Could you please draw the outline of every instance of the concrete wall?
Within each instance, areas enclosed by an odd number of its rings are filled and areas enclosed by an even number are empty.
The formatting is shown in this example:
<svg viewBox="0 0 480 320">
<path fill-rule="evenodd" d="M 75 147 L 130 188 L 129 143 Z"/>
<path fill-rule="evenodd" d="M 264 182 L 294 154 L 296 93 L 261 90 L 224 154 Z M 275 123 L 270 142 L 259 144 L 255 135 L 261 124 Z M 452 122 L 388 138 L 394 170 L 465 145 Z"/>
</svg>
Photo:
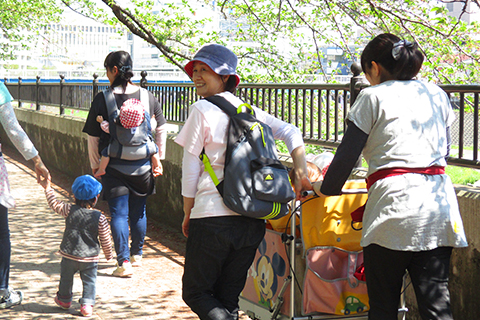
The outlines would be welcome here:
<svg viewBox="0 0 480 320">
<path fill-rule="evenodd" d="M 88 158 L 87 135 L 82 132 L 85 120 L 77 118 L 33 111 L 28 109 L 15 108 L 17 119 L 39 151 L 43 161 L 49 167 L 55 168 L 68 175 L 74 177 L 85 174 L 92 174 Z M 148 198 L 147 213 L 149 217 L 175 228 L 181 231 L 181 223 L 183 219 L 183 211 L 181 193 L 181 162 L 183 149 L 173 142 L 173 138 L 169 137 L 167 141 L 167 159 L 162 162 L 164 169 L 164 175 L 156 179 L 156 194 Z M 0 125 L 0 134 L 2 143 L 13 145 Z"/>
<path fill-rule="evenodd" d="M 73 177 L 90 172 L 87 150 L 86 134 L 81 132 L 85 121 L 69 117 L 54 115 L 16 108 L 15 112 L 20 123 L 36 146 L 48 167 L 53 167 Z M 452 308 L 455 319 L 477 319 L 480 312 L 480 304 L 476 302 L 476 298 L 480 296 L 480 275 L 478 271 L 480 263 L 480 233 L 478 229 L 480 225 L 480 217 L 478 213 L 480 206 L 480 190 L 459 185 L 456 189 L 459 201 L 460 208 L 469 244 L 468 248 L 454 250 L 451 262 L 450 285 Z M 156 194 L 148 198 L 147 211 L 149 218 L 170 226 L 180 231 L 183 218 L 181 190 L 181 162 L 183 150 L 173 142 L 174 136 L 169 136 L 167 143 L 167 152 L 166 159 L 162 162 L 164 166 L 164 175 L 156 179 Z M 407 306 L 410 310 L 406 319 L 420 319 L 417 312 L 415 298 L 411 285 L 407 289 Z M 0 135 L 3 143 L 10 143 L 2 128 Z"/>
<path fill-rule="evenodd" d="M 451 305 L 454 319 L 478 319 L 480 312 L 480 304 L 476 303 L 476 298 L 480 296 L 480 287 L 478 286 L 480 278 L 479 268 L 480 262 L 480 233 L 478 229 L 480 225 L 480 216 L 478 215 L 480 206 L 480 191 L 475 188 L 460 186 L 456 186 L 457 195 L 460 209 L 469 246 L 468 248 L 454 249 L 451 261 L 450 270 L 449 288 L 451 296 Z M 414 292 L 411 284 L 407 289 L 407 305 L 410 310 L 407 319 L 421 320 L 421 317 L 418 315 Z"/>
<path fill-rule="evenodd" d="M 43 161 L 50 166 L 57 168 L 61 171 L 72 176 L 76 176 L 87 173 L 91 173 L 90 166 L 88 161 L 87 142 L 87 135 L 82 132 L 84 124 L 84 120 L 76 118 L 65 116 L 54 115 L 16 107 L 15 111 L 18 121 L 27 133 L 29 137 L 39 151 Z M 6 143 L 13 146 L 2 128 L 1 130 L 2 143 Z"/>
<path fill-rule="evenodd" d="M 180 231 L 183 218 L 183 199 L 181 195 L 181 182 L 182 170 L 181 166 L 183 154 L 183 148 L 174 142 L 175 135 L 169 135 L 167 139 L 166 154 L 166 159 L 162 161 L 164 172 L 162 176 L 156 178 L 156 194 L 147 198 L 147 211 L 150 216 L 160 223 L 164 223 Z"/>
</svg>

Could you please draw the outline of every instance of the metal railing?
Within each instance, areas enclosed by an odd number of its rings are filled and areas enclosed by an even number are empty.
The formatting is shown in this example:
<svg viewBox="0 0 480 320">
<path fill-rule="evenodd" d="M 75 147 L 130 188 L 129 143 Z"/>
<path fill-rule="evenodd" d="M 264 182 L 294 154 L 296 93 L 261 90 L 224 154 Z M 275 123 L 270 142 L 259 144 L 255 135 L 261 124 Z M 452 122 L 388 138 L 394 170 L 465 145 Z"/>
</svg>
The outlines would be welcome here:
<svg viewBox="0 0 480 320">
<path fill-rule="evenodd" d="M 366 85 L 364 78 L 360 76 L 360 67 L 353 65 L 352 70 L 354 75 L 349 83 L 341 84 L 241 84 L 237 90 L 237 95 L 245 101 L 262 109 L 275 116 L 300 128 L 306 143 L 333 149 L 340 144 L 345 128 L 345 117 L 359 92 Z M 478 107 L 479 103 L 480 85 L 440 85 L 449 95 L 455 110 L 457 118 L 451 129 L 453 147 L 449 164 L 476 168 L 480 169 L 480 163 L 478 159 L 479 123 Z M 20 77 L 17 83 L 5 82 L 8 88 L 20 107 L 26 102 L 34 104 L 39 112 L 41 105 L 58 106 L 60 115 L 65 113 L 65 108 L 83 110 L 89 110 L 92 99 L 97 93 L 106 88 L 107 84 L 100 84 L 97 79 L 95 74 L 92 83 L 66 83 L 62 75 L 58 83 L 42 83 L 39 76 L 34 83 L 23 83 Z M 147 74 L 144 70 L 141 74 L 140 85 L 148 89 L 161 103 L 165 117 L 169 123 L 182 124 L 187 118 L 189 106 L 199 98 L 192 83 L 149 83 L 146 78 Z"/>
</svg>

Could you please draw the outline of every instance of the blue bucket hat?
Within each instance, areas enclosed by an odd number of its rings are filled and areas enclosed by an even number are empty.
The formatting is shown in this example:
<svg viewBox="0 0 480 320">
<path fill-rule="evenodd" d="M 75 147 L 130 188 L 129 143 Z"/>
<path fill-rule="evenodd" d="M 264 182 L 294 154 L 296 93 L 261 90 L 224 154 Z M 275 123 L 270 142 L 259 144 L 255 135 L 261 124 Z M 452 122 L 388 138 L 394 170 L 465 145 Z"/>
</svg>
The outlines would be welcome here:
<svg viewBox="0 0 480 320">
<path fill-rule="evenodd" d="M 208 65 L 214 72 L 220 75 L 234 75 L 236 78 L 236 86 L 238 86 L 240 79 L 236 72 L 237 60 L 237 56 L 230 50 L 223 45 L 215 44 L 206 44 L 199 49 L 191 61 L 185 66 L 185 70 L 191 79 L 193 76 L 193 66 L 195 61 L 199 61 L 204 63 Z"/>
<path fill-rule="evenodd" d="M 102 190 L 102 186 L 100 182 L 96 180 L 93 176 L 87 174 L 77 177 L 72 185 L 72 190 L 76 199 L 81 200 L 90 200 L 96 197 Z"/>
</svg>

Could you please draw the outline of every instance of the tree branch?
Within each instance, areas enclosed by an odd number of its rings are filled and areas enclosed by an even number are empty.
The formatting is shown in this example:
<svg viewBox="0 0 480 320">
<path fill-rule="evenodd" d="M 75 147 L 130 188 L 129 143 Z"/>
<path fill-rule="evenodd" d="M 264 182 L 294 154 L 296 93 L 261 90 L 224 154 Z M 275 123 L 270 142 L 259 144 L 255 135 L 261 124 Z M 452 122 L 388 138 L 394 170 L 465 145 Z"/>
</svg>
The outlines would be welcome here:
<svg viewBox="0 0 480 320">
<path fill-rule="evenodd" d="M 401 23 L 402 29 L 408 33 L 414 38 L 413 34 L 409 28 L 405 24 L 405 22 L 409 22 L 413 24 L 417 24 L 422 26 L 434 32 L 441 36 L 449 42 L 461 53 L 475 61 L 480 62 L 480 58 L 477 58 L 471 54 L 465 51 L 461 45 L 456 41 L 452 40 L 450 36 L 453 30 L 447 34 L 428 24 L 418 20 L 414 20 L 402 17 L 391 10 L 388 10 L 384 8 L 380 8 L 374 4 L 369 0 L 367 0 L 371 5 L 385 13 L 391 15 L 396 18 L 391 20 L 397 21 Z M 455 27 L 459 24 L 457 24 L 453 27 Z"/>
<path fill-rule="evenodd" d="M 157 40 L 153 33 L 149 30 L 132 14 L 128 10 L 121 7 L 113 0 L 102 0 L 106 5 L 110 7 L 112 11 L 119 21 L 125 25 L 132 33 L 138 36 L 146 41 L 151 44 L 157 47 L 166 58 L 175 65 L 185 72 L 181 63 L 175 59 L 175 56 L 181 57 L 189 60 L 190 58 L 178 52 L 173 51 L 163 43 Z"/>
<path fill-rule="evenodd" d="M 332 19 L 338 32 L 339 32 L 341 40 L 345 43 L 345 46 L 344 46 L 349 55 L 353 56 L 353 55 L 348 45 L 348 41 L 345 38 L 343 32 L 338 24 L 338 23 L 336 20 L 335 15 L 331 15 L 331 19 Z M 330 4 L 328 0 L 325 0 L 325 4 L 331 9 Z M 340 45 L 339 48 L 342 48 Z"/>
<path fill-rule="evenodd" d="M 257 21 L 261 26 L 264 30 L 264 31 L 268 33 L 269 30 L 268 29 L 263 23 L 256 13 L 252 10 L 251 6 L 248 4 L 246 0 L 243 0 L 243 1 L 247 7 L 249 12 L 254 16 Z"/>
<path fill-rule="evenodd" d="M 81 12 L 76 9 L 75 9 L 65 0 L 61 0 L 62 3 L 68 8 L 74 12 L 84 17 L 92 20 L 97 22 L 97 20 Z"/>
</svg>

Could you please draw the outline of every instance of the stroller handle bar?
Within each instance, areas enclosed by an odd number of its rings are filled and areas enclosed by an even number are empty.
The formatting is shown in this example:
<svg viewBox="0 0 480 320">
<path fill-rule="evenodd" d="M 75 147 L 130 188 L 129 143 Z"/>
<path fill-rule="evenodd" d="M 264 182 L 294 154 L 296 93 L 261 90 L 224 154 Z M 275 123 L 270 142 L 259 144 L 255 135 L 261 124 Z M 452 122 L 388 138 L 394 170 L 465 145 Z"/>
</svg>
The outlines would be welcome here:
<svg viewBox="0 0 480 320">
<path fill-rule="evenodd" d="M 364 194 L 368 193 L 368 190 L 365 188 L 359 188 L 357 189 L 342 189 L 341 194 Z M 307 196 L 314 196 L 315 194 L 316 193 L 312 190 L 307 190 L 302 192 L 302 196 L 306 197 Z"/>
</svg>

